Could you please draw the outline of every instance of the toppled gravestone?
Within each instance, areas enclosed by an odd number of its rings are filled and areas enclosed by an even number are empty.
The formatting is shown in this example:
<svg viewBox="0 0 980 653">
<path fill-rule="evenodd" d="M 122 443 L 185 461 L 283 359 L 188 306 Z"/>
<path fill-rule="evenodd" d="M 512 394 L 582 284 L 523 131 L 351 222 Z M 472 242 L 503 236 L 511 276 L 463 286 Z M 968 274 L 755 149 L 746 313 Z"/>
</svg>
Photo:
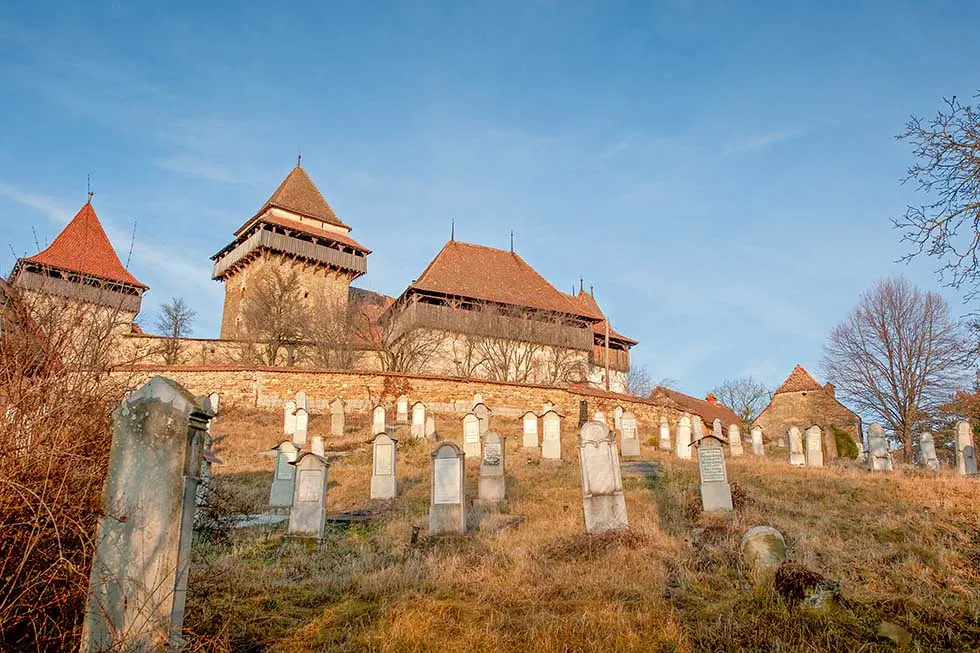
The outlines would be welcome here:
<svg viewBox="0 0 980 653">
<path fill-rule="evenodd" d="M 742 538 L 740 547 L 742 558 L 748 571 L 754 574 L 758 574 L 776 570 L 785 560 L 787 556 L 787 547 L 783 535 L 776 529 L 770 526 L 755 526 L 747 531 Z"/>
</svg>

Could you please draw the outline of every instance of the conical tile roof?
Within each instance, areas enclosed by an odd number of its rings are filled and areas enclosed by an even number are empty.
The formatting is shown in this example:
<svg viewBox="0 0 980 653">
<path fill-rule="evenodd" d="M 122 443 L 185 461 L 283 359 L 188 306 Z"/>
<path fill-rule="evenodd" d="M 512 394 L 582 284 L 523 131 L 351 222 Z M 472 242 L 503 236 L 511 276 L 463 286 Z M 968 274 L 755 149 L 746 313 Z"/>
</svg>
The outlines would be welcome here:
<svg viewBox="0 0 980 653">
<path fill-rule="evenodd" d="M 823 388 L 801 365 L 797 365 L 781 386 L 776 390 L 774 394 L 804 391 L 822 390 Z"/>
<path fill-rule="evenodd" d="M 264 213 L 267 209 L 272 207 L 277 208 L 339 226 L 348 227 L 336 215 L 319 190 L 303 168 L 297 165 L 287 176 L 263 206 L 257 215 Z"/>
</svg>

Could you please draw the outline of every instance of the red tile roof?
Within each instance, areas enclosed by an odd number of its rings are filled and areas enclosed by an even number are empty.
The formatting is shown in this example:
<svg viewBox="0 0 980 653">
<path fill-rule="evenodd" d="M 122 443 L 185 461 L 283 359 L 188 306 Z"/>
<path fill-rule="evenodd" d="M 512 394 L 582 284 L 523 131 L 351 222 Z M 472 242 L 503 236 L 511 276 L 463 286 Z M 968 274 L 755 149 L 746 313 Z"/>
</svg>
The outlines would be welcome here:
<svg viewBox="0 0 980 653">
<path fill-rule="evenodd" d="M 824 388 L 800 365 L 797 365 L 781 386 L 776 390 L 774 394 L 793 392 L 821 390 Z"/>
<path fill-rule="evenodd" d="M 319 190 L 301 166 L 297 165 L 288 175 L 255 216 L 261 215 L 268 209 L 273 207 L 340 226 L 347 227 L 336 215 Z"/>
<path fill-rule="evenodd" d="M 254 224 L 259 222 L 271 224 L 298 231 L 321 238 L 331 240 L 369 254 L 372 252 L 346 234 L 329 231 L 310 225 L 269 214 L 255 221 L 251 221 L 245 225 L 234 234 L 238 237 Z"/>
<path fill-rule="evenodd" d="M 410 286 L 408 290 L 424 291 L 581 316 L 593 320 L 603 319 L 601 315 L 573 300 L 556 289 L 549 283 L 516 253 L 458 241 L 449 241 L 428 265 L 417 280 Z"/>
<path fill-rule="evenodd" d="M 678 410 L 700 416 L 710 430 L 715 419 L 720 419 L 724 428 L 732 424 L 741 424 L 739 417 L 729 408 L 720 403 L 714 403 L 700 399 L 658 385 L 650 395 L 650 400 L 659 400 Z"/>
<path fill-rule="evenodd" d="M 602 321 L 592 324 L 593 334 L 605 337 L 606 320 L 604 314 L 596 301 L 592 295 L 581 290 L 577 295 L 565 295 L 579 304 L 585 310 L 603 317 Z M 638 344 L 638 342 L 615 331 L 610 324 L 609 329 L 610 338 L 619 340 L 632 346 Z"/>
<path fill-rule="evenodd" d="M 149 288 L 127 271 L 120 261 L 105 232 L 90 202 L 86 202 L 74 217 L 55 239 L 48 248 L 23 261 L 87 275 L 119 283 L 131 285 L 144 290 Z"/>
</svg>

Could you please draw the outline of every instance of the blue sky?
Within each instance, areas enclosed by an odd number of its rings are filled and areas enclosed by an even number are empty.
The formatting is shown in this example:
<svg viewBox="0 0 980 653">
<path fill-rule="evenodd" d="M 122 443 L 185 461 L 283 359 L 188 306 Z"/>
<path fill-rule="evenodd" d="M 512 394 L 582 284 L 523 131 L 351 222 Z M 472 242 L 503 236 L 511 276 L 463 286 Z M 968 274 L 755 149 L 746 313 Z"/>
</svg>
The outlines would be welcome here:
<svg viewBox="0 0 980 653">
<path fill-rule="evenodd" d="M 681 0 L 654 3 L 494 2 L 313 3 L 302 5 L 207 3 L 17 3 L 0 11 L 0 120 L 0 274 L 7 274 L 16 259 L 46 245 L 85 200 L 86 175 L 91 173 L 96 209 L 125 261 L 136 224 L 130 270 L 150 287 L 141 321 L 150 325 L 160 303 L 181 295 L 199 312 L 196 336 L 217 337 L 223 290 L 210 276 L 210 258 L 261 205 L 303 153 L 304 166 L 357 240 L 374 250 L 360 286 L 397 296 L 444 244 L 454 218 L 458 239 L 506 248 L 513 228 L 517 251 L 555 285 L 567 292 L 583 276 L 618 330 L 639 340 L 633 360 L 690 394 L 702 395 L 725 378 L 750 374 L 775 387 L 798 362 L 818 373 L 824 337 L 877 278 L 901 272 L 923 287 L 939 288 L 934 261 L 896 264 L 904 249 L 890 223 L 915 196 L 898 182 L 911 159 L 910 147 L 893 140 L 911 113 L 933 114 L 947 95 L 972 96 L 980 89 L 980 50 L 975 42 L 980 3 L 734 2 Z M 944 291 L 958 313 L 969 310 L 956 294 Z"/>
</svg>

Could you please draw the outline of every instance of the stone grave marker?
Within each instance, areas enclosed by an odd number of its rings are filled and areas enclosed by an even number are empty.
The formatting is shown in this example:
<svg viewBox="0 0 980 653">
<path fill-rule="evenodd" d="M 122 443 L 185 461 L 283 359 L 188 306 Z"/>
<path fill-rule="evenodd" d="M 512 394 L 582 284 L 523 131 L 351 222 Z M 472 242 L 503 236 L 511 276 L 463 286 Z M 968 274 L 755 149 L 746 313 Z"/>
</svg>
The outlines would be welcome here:
<svg viewBox="0 0 980 653">
<path fill-rule="evenodd" d="M 541 414 L 555 408 L 555 404 L 549 400 L 544 403 L 542 409 Z"/>
<path fill-rule="evenodd" d="M 957 472 L 961 475 L 973 476 L 978 474 L 978 467 L 973 435 L 970 421 L 962 420 L 956 424 L 956 458 Z"/>
<path fill-rule="evenodd" d="M 81 637 L 80 651 L 129 650 L 150 651 L 181 647 L 198 477 L 209 416 L 188 391 L 172 380 L 156 376 L 127 398 L 113 413 L 113 434 L 101 506 L 103 516 L 98 520 L 95 549 Z"/>
<path fill-rule="evenodd" d="M 432 478 L 429 520 L 429 529 L 432 534 L 448 533 L 452 532 L 465 533 L 466 527 L 465 492 L 465 467 L 464 462 L 465 454 L 452 442 L 443 442 L 437 446 L 431 455 L 432 461 Z"/>
<path fill-rule="evenodd" d="M 220 395 L 216 392 L 211 392 L 208 396 L 210 407 L 210 411 L 212 415 L 217 416 L 219 413 L 219 409 Z"/>
<path fill-rule="evenodd" d="M 561 420 L 559 415 L 553 408 L 542 415 L 542 459 L 561 459 L 560 424 Z"/>
<path fill-rule="evenodd" d="M 283 434 L 291 438 L 295 434 L 296 426 L 296 419 L 295 415 L 296 407 L 295 401 L 289 400 L 284 403 L 284 413 Z"/>
<path fill-rule="evenodd" d="M 936 452 L 934 440 L 932 434 L 928 432 L 924 432 L 920 434 L 919 442 L 920 446 L 920 465 L 933 471 L 939 471 L 940 465 Z"/>
<path fill-rule="evenodd" d="M 751 441 L 753 454 L 757 456 L 764 456 L 765 454 L 763 434 L 762 428 L 758 426 L 753 426 L 751 430 Z"/>
<path fill-rule="evenodd" d="M 373 470 L 371 482 L 370 498 L 383 500 L 394 499 L 397 495 L 397 473 L 396 469 L 397 459 L 396 440 L 382 430 L 375 437 L 372 444 L 373 460 Z"/>
<path fill-rule="evenodd" d="M 289 439 L 282 442 L 276 447 L 271 450 L 275 452 L 275 466 L 270 493 L 269 505 L 272 510 L 291 507 L 294 493 L 295 467 L 291 464 L 296 460 L 299 450 Z"/>
<path fill-rule="evenodd" d="M 434 417 L 431 413 L 426 416 L 425 427 L 425 437 L 429 439 L 435 439 L 436 433 L 436 429 Z"/>
<path fill-rule="evenodd" d="M 306 445 L 308 437 L 308 429 L 309 415 L 306 409 L 298 407 L 295 412 L 295 429 L 292 440 L 297 447 L 302 448 Z"/>
<path fill-rule="evenodd" d="M 473 399 L 472 404 L 472 408 L 479 404 L 484 403 L 483 397 L 481 393 L 475 393 Z M 471 407 L 471 412 L 473 412 L 472 409 Z"/>
<path fill-rule="evenodd" d="M 296 393 L 296 400 L 295 400 L 297 408 L 301 408 L 305 410 L 309 411 L 309 408 L 307 400 L 307 396 L 304 391 L 300 391 Z"/>
<path fill-rule="evenodd" d="M 589 409 L 588 402 L 585 400 L 581 400 L 579 403 L 579 427 L 580 427 L 589 421 L 588 417 Z"/>
<path fill-rule="evenodd" d="M 397 398 L 396 405 L 396 421 L 399 423 L 404 423 L 408 422 L 409 400 L 408 396 L 402 395 Z"/>
<path fill-rule="evenodd" d="M 330 436 L 343 436 L 345 428 L 345 403 L 343 399 L 339 397 L 330 403 L 330 413 L 331 415 L 330 430 Z"/>
<path fill-rule="evenodd" d="M 744 452 L 739 424 L 733 423 L 729 425 L 727 432 L 729 444 L 729 448 L 730 452 L 733 457 L 742 456 Z"/>
<path fill-rule="evenodd" d="M 613 411 L 613 416 L 614 428 L 618 430 L 622 429 L 621 421 L 624 413 L 624 409 L 620 406 L 617 405 Z"/>
<path fill-rule="evenodd" d="M 798 466 L 804 466 L 806 461 L 803 444 L 802 436 L 798 427 L 793 426 L 788 430 L 789 452 L 789 461 L 791 465 Z"/>
<path fill-rule="evenodd" d="M 889 454 L 886 440 L 884 430 L 880 424 L 872 423 L 869 428 L 868 433 L 868 460 L 871 471 L 892 471 L 893 467 L 891 458 Z"/>
<path fill-rule="evenodd" d="M 722 445 L 724 441 L 713 434 L 696 441 L 702 505 L 704 512 L 724 512 L 733 510 L 731 487 L 728 480 Z"/>
<path fill-rule="evenodd" d="M 329 462 L 322 456 L 308 451 L 299 454 L 296 461 L 292 463 L 296 470 L 293 503 L 290 513 L 287 534 L 291 536 L 322 539 L 326 520 L 326 503 Z"/>
<path fill-rule="evenodd" d="M 597 421 L 585 423 L 580 432 L 579 452 L 583 499 L 583 508 L 586 532 L 590 534 L 597 534 L 609 531 L 628 529 L 628 520 L 618 455 L 615 439 L 610 433 L 605 423 Z"/>
<path fill-rule="evenodd" d="M 481 502 L 488 503 L 498 503 L 506 501 L 505 461 L 505 438 L 494 432 L 488 432 L 482 438 L 483 451 L 481 461 L 478 488 L 478 497 Z"/>
<path fill-rule="evenodd" d="M 692 455 L 691 444 L 691 416 L 687 413 L 683 413 L 679 420 L 677 428 L 677 435 L 675 441 L 675 453 L 678 458 L 685 459 L 691 459 Z"/>
<path fill-rule="evenodd" d="M 376 405 L 372 412 L 372 429 L 375 434 L 386 432 L 387 428 L 386 421 L 386 411 L 384 405 Z"/>
<path fill-rule="evenodd" d="M 528 411 L 522 416 L 523 436 L 522 445 L 525 450 L 537 450 L 538 446 L 538 416 L 532 411 Z"/>
<path fill-rule="evenodd" d="M 606 425 L 608 429 L 608 423 L 607 425 L 606 417 L 603 411 L 596 411 L 593 416 L 592 421 L 600 422 Z"/>
<path fill-rule="evenodd" d="M 426 408 L 424 403 L 420 402 L 416 402 L 412 407 L 411 434 L 413 438 L 422 439 L 425 437 L 425 428 Z"/>
<path fill-rule="evenodd" d="M 491 411 L 484 403 L 481 402 L 474 405 L 473 409 L 470 411 L 479 419 L 479 434 L 481 436 L 488 432 L 489 428 L 489 422 Z"/>
<path fill-rule="evenodd" d="M 627 411 L 623 413 L 620 419 L 621 427 L 621 455 L 624 457 L 637 457 L 641 455 L 640 444 L 637 432 L 636 417 L 632 412 Z"/>
<path fill-rule="evenodd" d="M 806 456 L 806 465 L 809 467 L 823 467 L 822 433 L 819 426 L 813 425 L 807 429 L 805 434 Z"/>
<path fill-rule="evenodd" d="M 480 434 L 479 430 L 480 426 L 478 417 L 472 413 L 467 413 L 463 418 L 462 422 L 463 430 L 463 451 L 466 456 L 472 459 L 479 459 L 481 454 L 480 447 Z"/>
<path fill-rule="evenodd" d="M 659 440 L 658 445 L 660 450 L 669 451 L 671 450 L 670 428 L 668 419 L 665 417 L 661 417 L 659 423 Z"/>
<path fill-rule="evenodd" d="M 310 444 L 310 452 L 316 455 L 323 457 L 325 454 L 324 448 L 324 444 L 322 436 L 312 436 Z"/>
</svg>

